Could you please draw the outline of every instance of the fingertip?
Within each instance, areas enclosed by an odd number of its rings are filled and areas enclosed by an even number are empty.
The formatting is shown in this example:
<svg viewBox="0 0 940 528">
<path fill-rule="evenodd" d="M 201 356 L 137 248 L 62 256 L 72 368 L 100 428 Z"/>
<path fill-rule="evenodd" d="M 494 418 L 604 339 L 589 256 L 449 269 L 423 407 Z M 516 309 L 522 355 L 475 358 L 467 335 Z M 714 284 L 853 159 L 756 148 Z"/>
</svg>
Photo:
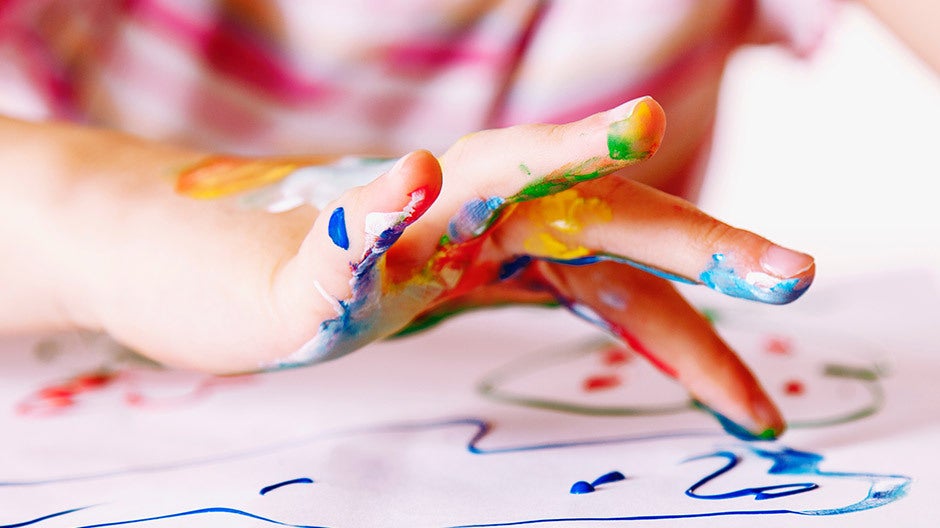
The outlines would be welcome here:
<svg viewBox="0 0 940 528">
<path fill-rule="evenodd" d="M 662 142 L 666 124 L 665 112 L 660 104 L 651 97 L 645 96 L 626 103 L 608 112 L 608 149 L 610 158 L 618 160 L 641 160 L 649 158 L 657 151 Z"/>
<path fill-rule="evenodd" d="M 407 195 L 414 203 L 413 220 L 419 217 L 433 204 L 440 194 L 442 185 L 442 173 L 440 164 L 436 157 L 428 151 L 423 149 L 414 151 L 402 157 L 392 168 L 389 172 L 389 176 L 396 177 L 400 183 L 402 195 Z"/>
<path fill-rule="evenodd" d="M 768 441 L 778 439 L 786 429 L 785 423 L 776 406 L 764 396 L 749 403 L 749 409 L 734 410 L 735 405 L 730 406 L 714 407 L 706 403 L 701 399 L 693 399 L 693 406 L 709 414 L 716 419 L 725 431 L 736 438 L 746 441 Z M 730 409 L 725 412 L 724 407 Z"/>
<path fill-rule="evenodd" d="M 757 425 L 758 435 L 761 439 L 769 440 L 778 438 L 786 431 L 786 423 L 782 415 L 776 405 L 763 392 L 757 399 L 752 402 L 751 407 L 754 420 Z"/>
<path fill-rule="evenodd" d="M 802 296 L 813 282 L 815 267 L 812 257 L 806 256 L 811 264 L 794 275 L 788 275 L 779 271 L 771 272 L 763 258 L 753 260 L 749 257 L 723 253 L 713 253 L 709 264 L 699 275 L 699 281 L 710 288 L 723 294 L 744 299 L 779 305 L 792 302 Z M 791 257 L 800 261 L 802 257 Z"/>
</svg>

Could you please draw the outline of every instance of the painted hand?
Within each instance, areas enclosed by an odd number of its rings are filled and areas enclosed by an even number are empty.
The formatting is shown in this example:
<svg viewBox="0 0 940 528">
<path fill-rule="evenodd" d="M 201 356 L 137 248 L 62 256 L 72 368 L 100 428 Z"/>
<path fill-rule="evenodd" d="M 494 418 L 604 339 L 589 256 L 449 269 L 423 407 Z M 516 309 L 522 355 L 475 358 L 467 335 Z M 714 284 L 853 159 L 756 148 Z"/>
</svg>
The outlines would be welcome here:
<svg viewBox="0 0 940 528">
<path fill-rule="evenodd" d="M 666 122 L 661 107 L 646 97 L 568 125 L 527 125 L 467 135 L 438 159 L 423 151 L 414 152 L 392 165 L 344 159 L 329 166 L 284 168 L 283 164 L 257 165 L 247 180 L 279 180 L 273 185 L 242 195 L 241 202 L 272 211 L 285 211 L 309 202 L 321 211 L 296 254 L 277 268 L 271 287 L 272 304 L 297 342 L 296 348 L 261 351 L 254 365 L 227 365 L 226 369 L 295 366 L 334 358 L 406 328 L 470 307 L 512 303 L 558 303 L 622 339 L 684 385 L 704 404 L 716 409 L 754 435 L 773 436 L 783 430 L 783 420 L 754 377 L 700 314 L 681 297 L 666 279 L 703 284 L 725 294 L 778 304 L 794 300 L 811 284 L 814 268 L 811 258 L 715 220 L 684 201 L 612 173 L 651 156 L 660 143 Z M 216 160 L 183 175 L 179 189 L 193 195 L 211 195 L 227 185 L 241 191 L 243 184 Z M 344 183 L 365 183 L 324 204 L 325 176 Z"/>
</svg>

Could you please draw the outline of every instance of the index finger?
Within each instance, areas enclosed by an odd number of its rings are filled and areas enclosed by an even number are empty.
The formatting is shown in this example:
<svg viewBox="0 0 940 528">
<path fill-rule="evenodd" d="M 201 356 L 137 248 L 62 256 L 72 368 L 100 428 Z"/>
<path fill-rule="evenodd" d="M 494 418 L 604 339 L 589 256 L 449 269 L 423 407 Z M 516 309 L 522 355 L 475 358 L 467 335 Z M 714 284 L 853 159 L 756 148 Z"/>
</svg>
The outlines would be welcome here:
<svg viewBox="0 0 940 528">
<path fill-rule="evenodd" d="M 435 206 L 423 220 L 424 225 L 445 229 L 449 241 L 462 242 L 479 235 L 488 229 L 500 212 L 511 205 L 561 192 L 579 183 L 610 174 L 624 167 L 651 157 L 659 147 L 665 130 L 665 114 L 660 105 L 650 97 L 640 97 L 608 111 L 596 114 L 579 121 L 562 125 L 532 124 L 485 131 L 465 136 L 440 158 L 445 178 L 441 196 Z"/>
</svg>

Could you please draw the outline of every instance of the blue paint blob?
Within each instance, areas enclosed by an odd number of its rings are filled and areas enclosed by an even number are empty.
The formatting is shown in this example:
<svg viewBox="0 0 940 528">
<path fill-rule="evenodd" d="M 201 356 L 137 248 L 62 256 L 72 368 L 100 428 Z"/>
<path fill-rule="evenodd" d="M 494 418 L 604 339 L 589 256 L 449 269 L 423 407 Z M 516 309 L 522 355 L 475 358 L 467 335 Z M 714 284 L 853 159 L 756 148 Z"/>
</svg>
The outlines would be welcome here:
<svg viewBox="0 0 940 528">
<path fill-rule="evenodd" d="M 349 240 L 346 226 L 344 209 L 338 206 L 332 213 L 328 225 L 328 232 L 331 239 L 335 245 L 345 250 L 349 250 Z"/>
<path fill-rule="evenodd" d="M 502 197 L 494 196 L 487 199 L 476 198 L 465 203 L 449 222 L 447 235 L 452 242 L 464 242 L 483 234 L 496 218 L 505 201 Z"/>
<path fill-rule="evenodd" d="M 572 486 L 570 490 L 570 494 L 582 494 L 591 493 L 595 491 L 595 487 L 591 484 L 587 482 L 583 481 L 576 481 Z"/>
<path fill-rule="evenodd" d="M 532 262 L 532 257 L 524 255 L 517 257 L 512 260 L 503 263 L 500 267 L 498 274 L 499 280 L 505 280 L 514 276 L 526 268 Z"/>
<path fill-rule="evenodd" d="M 730 296 L 773 304 L 785 304 L 793 301 L 800 297 L 810 285 L 811 281 L 795 278 L 782 280 L 774 285 L 769 287 L 749 283 L 743 278 L 739 276 L 729 262 L 724 254 L 717 253 L 712 256 L 712 262 L 708 268 L 700 274 L 699 278 L 702 283 L 710 288 Z"/>
<path fill-rule="evenodd" d="M 306 477 L 298 478 L 266 486 L 260 490 L 259 494 L 264 495 L 269 492 L 284 486 L 295 484 L 309 484 L 315 482 L 311 479 Z"/>
<path fill-rule="evenodd" d="M 617 471 L 612 471 L 601 476 L 594 480 L 591 484 L 596 487 L 605 484 L 625 480 L 626 478 L 621 472 Z"/>
<path fill-rule="evenodd" d="M 754 433 L 715 410 L 699 401 L 693 400 L 693 405 L 699 409 L 704 411 L 713 416 L 727 433 L 741 440 L 747 441 L 774 440 L 774 435 L 773 431 L 769 429 L 759 433 Z"/>
</svg>

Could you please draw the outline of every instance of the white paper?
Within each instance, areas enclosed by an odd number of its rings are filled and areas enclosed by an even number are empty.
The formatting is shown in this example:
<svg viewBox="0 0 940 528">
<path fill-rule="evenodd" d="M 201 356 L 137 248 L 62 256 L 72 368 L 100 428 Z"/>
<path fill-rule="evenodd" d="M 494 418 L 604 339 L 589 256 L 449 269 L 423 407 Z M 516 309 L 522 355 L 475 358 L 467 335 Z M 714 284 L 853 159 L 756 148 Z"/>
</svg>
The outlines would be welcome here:
<svg viewBox="0 0 940 528">
<path fill-rule="evenodd" d="M 702 288 L 685 288 L 697 304 L 717 314 L 718 328 L 753 367 L 794 427 L 778 442 L 746 443 L 727 436 L 711 417 L 689 408 L 686 393 L 639 358 L 607 341 L 598 331 L 560 310 L 514 308 L 469 314 L 415 337 L 377 344 L 340 360 L 310 368 L 238 378 L 220 378 L 156 368 L 100 337 L 76 334 L 8 339 L 0 343 L 0 526 L 72 527 L 127 526 L 168 527 L 357 526 L 724 526 L 931 526 L 936 508 L 940 407 L 935 380 L 940 379 L 940 303 L 929 277 L 907 274 L 881 276 L 813 291 L 793 306 L 767 307 L 724 299 Z M 577 481 L 590 482 L 615 470 L 625 477 L 580 495 L 568 492 Z"/>
</svg>

